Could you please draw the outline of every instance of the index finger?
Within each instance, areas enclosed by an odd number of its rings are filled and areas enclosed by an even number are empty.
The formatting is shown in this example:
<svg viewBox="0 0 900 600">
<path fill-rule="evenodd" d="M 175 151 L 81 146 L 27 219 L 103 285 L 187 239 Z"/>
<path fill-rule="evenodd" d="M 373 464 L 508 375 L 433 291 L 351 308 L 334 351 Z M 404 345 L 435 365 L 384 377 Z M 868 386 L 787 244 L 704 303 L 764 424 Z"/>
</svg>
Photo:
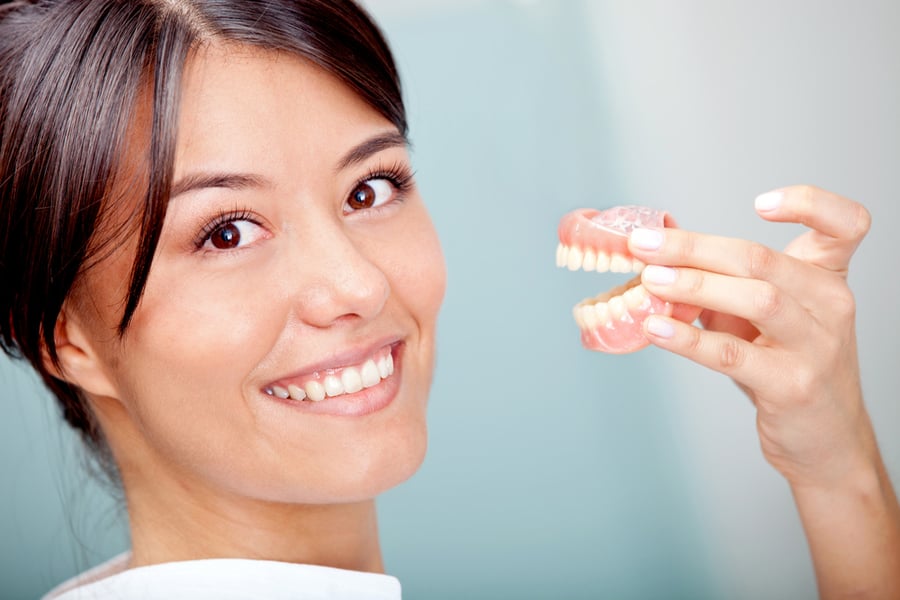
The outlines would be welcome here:
<svg viewBox="0 0 900 600">
<path fill-rule="evenodd" d="M 763 194 L 756 198 L 755 205 L 757 212 L 767 220 L 775 222 L 790 222 L 803 224 L 811 229 L 827 236 L 847 243 L 854 249 L 865 236 L 871 224 L 871 215 L 862 204 L 841 196 L 813 186 L 800 185 L 786 187 Z"/>
</svg>

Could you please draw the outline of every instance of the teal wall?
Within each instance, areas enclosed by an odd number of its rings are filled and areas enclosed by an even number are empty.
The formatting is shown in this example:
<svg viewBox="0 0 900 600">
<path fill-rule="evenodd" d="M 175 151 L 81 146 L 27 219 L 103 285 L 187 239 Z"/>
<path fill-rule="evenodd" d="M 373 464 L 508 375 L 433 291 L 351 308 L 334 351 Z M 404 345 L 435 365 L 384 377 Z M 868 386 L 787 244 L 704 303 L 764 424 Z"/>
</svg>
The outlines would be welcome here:
<svg viewBox="0 0 900 600">
<path fill-rule="evenodd" d="M 729 4 L 708 1 L 436 1 L 369 0 L 368 4 L 390 38 L 404 77 L 419 182 L 444 243 L 450 283 L 441 323 L 437 376 L 431 400 L 429 456 L 419 474 L 380 501 L 382 540 L 389 571 L 401 578 L 407 598 L 815 598 L 814 580 L 788 488 L 759 456 L 752 408 L 727 380 L 653 349 L 620 358 L 581 351 L 569 307 L 619 279 L 554 269 L 556 222 L 571 208 L 641 202 L 670 209 L 685 227 L 761 240 L 780 247 L 797 229 L 765 225 L 752 214 L 752 197 L 778 185 L 811 181 L 867 202 L 877 221 L 856 262 L 853 280 L 860 306 L 860 344 L 869 403 L 891 472 L 900 469 L 900 376 L 895 367 L 900 319 L 892 305 L 900 292 L 898 278 L 881 276 L 885 256 L 895 256 L 888 224 L 900 222 L 896 191 L 900 186 L 900 77 L 894 60 L 900 53 L 900 8 L 893 1 L 865 2 L 866 9 L 810 1 Z M 115 502 L 83 473 L 78 445 L 60 428 L 55 410 L 30 377 L 0 360 L 0 400 L 8 415 L 0 424 L 0 515 L 0 598 L 27 598 L 127 546 Z"/>
</svg>

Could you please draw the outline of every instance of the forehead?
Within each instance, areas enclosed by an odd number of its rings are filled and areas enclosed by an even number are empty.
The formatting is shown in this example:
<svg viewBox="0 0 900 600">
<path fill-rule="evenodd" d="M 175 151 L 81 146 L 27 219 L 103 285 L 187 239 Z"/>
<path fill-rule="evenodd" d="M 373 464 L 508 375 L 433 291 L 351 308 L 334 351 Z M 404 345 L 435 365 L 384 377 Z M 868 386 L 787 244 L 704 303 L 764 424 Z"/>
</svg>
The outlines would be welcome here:
<svg viewBox="0 0 900 600">
<path fill-rule="evenodd" d="M 213 44 L 198 50 L 186 64 L 182 86 L 175 168 L 176 179 L 188 169 L 238 167 L 248 162 L 309 161 L 343 151 L 369 132 L 391 127 L 391 123 L 333 75 L 306 59 L 283 52 L 271 52 L 250 47 Z"/>
</svg>

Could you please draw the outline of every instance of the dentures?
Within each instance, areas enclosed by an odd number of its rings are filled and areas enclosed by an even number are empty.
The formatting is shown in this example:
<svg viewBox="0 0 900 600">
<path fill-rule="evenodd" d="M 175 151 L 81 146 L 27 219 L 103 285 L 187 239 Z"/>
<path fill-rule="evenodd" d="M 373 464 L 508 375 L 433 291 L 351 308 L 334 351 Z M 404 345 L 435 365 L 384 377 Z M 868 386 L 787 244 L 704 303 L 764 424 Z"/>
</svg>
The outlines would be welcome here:
<svg viewBox="0 0 900 600">
<path fill-rule="evenodd" d="M 557 249 L 556 261 L 557 267 L 595 272 L 640 273 L 645 265 L 631 255 L 628 249 L 628 236 L 634 228 L 647 227 L 658 228 L 675 225 L 673 220 L 665 212 L 650 208 L 635 206 L 621 206 L 602 211 L 591 209 L 579 209 L 564 216 L 558 228 L 560 243 Z M 581 332 L 582 345 L 591 350 L 612 353 L 630 353 L 646 347 L 649 343 L 642 331 L 643 321 L 652 314 L 672 315 L 675 306 L 649 294 L 640 283 L 639 275 L 627 283 L 591 299 L 584 300 L 574 307 L 573 314 Z"/>
<path fill-rule="evenodd" d="M 263 389 L 266 394 L 286 400 L 319 402 L 325 399 L 355 393 L 377 385 L 394 373 L 394 362 L 390 348 L 385 348 L 358 365 L 323 370 L 306 375 L 277 382 Z"/>
</svg>

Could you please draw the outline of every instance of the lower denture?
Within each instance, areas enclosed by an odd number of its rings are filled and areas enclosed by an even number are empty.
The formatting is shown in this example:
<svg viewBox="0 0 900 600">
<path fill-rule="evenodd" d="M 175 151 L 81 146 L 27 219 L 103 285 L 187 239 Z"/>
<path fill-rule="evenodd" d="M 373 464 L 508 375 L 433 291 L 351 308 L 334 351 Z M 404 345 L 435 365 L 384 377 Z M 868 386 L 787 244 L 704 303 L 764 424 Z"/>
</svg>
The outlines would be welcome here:
<svg viewBox="0 0 900 600">
<path fill-rule="evenodd" d="M 640 273 L 645 265 L 628 252 L 628 237 L 633 229 L 644 227 L 672 227 L 676 224 L 665 212 L 650 208 L 635 206 L 621 206 L 602 211 L 591 209 L 580 209 L 567 214 L 561 221 L 558 231 L 560 242 L 557 251 L 557 266 L 571 270 L 626 272 L 639 273 L 631 281 L 594 298 L 584 300 L 573 308 L 575 319 L 581 331 L 581 342 L 587 349 L 609 353 L 630 353 L 646 347 L 650 343 L 643 334 L 643 321 L 652 314 L 671 316 L 676 307 L 648 293 L 640 284 Z"/>
</svg>

